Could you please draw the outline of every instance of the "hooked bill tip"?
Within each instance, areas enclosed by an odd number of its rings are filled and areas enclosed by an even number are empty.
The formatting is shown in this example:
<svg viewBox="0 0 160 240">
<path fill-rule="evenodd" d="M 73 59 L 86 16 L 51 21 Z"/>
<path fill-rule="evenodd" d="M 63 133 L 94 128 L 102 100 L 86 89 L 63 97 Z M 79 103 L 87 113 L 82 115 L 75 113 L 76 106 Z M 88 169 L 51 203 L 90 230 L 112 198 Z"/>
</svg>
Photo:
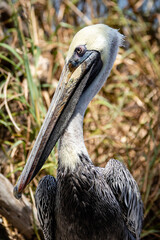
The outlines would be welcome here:
<svg viewBox="0 0 160 240">
<path fill-rule="evenodd" d="M 18 191 L 18 189 L 17 184 L 13 189 L 13 194 L 15 198 L 19 200 L 22 196 L 22 193 Z"/>
</svg>

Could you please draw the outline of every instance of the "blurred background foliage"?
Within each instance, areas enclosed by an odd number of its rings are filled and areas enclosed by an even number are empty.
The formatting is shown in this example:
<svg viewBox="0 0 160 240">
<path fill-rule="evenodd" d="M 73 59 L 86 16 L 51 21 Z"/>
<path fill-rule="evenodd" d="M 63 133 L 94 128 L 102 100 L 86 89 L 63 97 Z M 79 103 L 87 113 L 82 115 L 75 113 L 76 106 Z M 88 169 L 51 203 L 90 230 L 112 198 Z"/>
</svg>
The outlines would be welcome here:
<svg viewBox="0 0 160 240">
<path fill-rule="evenodd" d="M 23 168 L 46 113 L 58 82 L 64 63 L 68 47 L 75 33 L 84 26 L 99 23 L 103 23 L 118 29 L 125 37 L 124 47 L 120 51 L 108 80 L 100 92 L 89 105 L 85 115 L 84 124 L 84 139 L 90 155 L 95 165 L 104 167 L 110 158 L 116 158 L 125 163 L 138 183 L 141 192 L 144 205 L 144 221 L 142 235 L 143 240 L 160 239 L 160 47 L 160 0 L 121 0 L 117 1 L 87 0 L 76 1 L 36 0 L 31 1 L 25 0 L 13 1 L 9 0 L 5 1 L 1 0 L 0 5 L 0 172 L 15 184 Z M 34 192 L 41 177 L 47 174 L 56 175 L 57 159 L 57 149 L 55 148 L 38 175 L 29 185 Z M 1 215 L 1 222 L 6 227 L 11 239 L 24 239 L 17 230 L 10 226 L 5 218 Z M 31 198 L 29 188 L 25 190 L 26 197 Z"/>
</svg>

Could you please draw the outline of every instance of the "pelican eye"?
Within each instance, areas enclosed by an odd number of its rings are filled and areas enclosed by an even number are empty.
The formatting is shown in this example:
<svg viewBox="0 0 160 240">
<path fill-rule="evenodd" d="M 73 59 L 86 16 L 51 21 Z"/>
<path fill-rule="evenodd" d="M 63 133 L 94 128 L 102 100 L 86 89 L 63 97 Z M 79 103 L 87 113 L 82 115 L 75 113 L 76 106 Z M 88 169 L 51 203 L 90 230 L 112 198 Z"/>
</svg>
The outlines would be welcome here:
<svg viewBox="0 0 160 240">
<path fill-rule="evenodd" d="M 80 46 L 76 47 L 72 56 L 68 62 L 68 66 L 71 73 L 72 72 L 85 60 L 85 54 L 87 50 L 87 49 L 85 45 L 78 45 Z"/>
<path fill-rule="evenodd" d="M 81 57 L 85 54 L 86 50 L 86 47 L 83 45 L 76 47 L 75 51 L 79 57 Z"/>
</svg>

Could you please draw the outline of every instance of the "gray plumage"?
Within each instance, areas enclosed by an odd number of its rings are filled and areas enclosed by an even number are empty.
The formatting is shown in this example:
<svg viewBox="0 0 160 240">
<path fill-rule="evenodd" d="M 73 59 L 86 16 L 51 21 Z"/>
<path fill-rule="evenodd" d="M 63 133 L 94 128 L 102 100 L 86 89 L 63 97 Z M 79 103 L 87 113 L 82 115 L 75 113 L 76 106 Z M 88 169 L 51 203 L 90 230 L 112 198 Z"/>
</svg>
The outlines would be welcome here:
<svg viewBox="0 0 160 240">
<path fill-rule="evenodd" d="M 50 176 L 45 176 L 40 182 L 36 191 L 35 197 L 39 220 L 44 233 L 45 239 L 50 240 L 56 239 L 67 240 L 132 240 L 139 239 L 142 225 L 143 209 L 139 191 L 136 183 L 131 174 L 121 162 L 113 159 L 110 160 L 104 169 L 96 167 L 92 164 L 91 160 L 82 154 L 79 157 L 80 161 L 74 172 L 71 172 L 59 165 L 57 176 L 57 180 Z"/>
</svg>

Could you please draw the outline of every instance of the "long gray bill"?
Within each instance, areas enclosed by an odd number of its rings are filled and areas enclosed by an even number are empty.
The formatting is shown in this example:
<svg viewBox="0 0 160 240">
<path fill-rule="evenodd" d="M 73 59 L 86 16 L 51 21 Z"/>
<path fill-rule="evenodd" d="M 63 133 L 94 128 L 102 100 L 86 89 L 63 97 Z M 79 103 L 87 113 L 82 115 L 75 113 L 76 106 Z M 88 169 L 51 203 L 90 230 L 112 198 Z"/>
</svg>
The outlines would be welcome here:
<svg viewBox="0 0 160 240">
<path fill-rule="evenodd" d="M 101 64 L 100 54 L 96 51 L 87 51 L 87 57 L 76 69 L 72 68 L 72 73 L 68 63 L 65 65 L 62 72 L 59 83 L 46 116 L 37 138 L 26 164 L 24 168 L 14 189 L 14 195 L 18 200 L 21 196 L 22 192 L 30 181 L 32 180 L 41 168 L 61 135 L 66 127 L 73 113 L 77 103 L 81 95 L 85 88 L 96 76 L 101 69 L 102 65 Z"/>
</svg>

